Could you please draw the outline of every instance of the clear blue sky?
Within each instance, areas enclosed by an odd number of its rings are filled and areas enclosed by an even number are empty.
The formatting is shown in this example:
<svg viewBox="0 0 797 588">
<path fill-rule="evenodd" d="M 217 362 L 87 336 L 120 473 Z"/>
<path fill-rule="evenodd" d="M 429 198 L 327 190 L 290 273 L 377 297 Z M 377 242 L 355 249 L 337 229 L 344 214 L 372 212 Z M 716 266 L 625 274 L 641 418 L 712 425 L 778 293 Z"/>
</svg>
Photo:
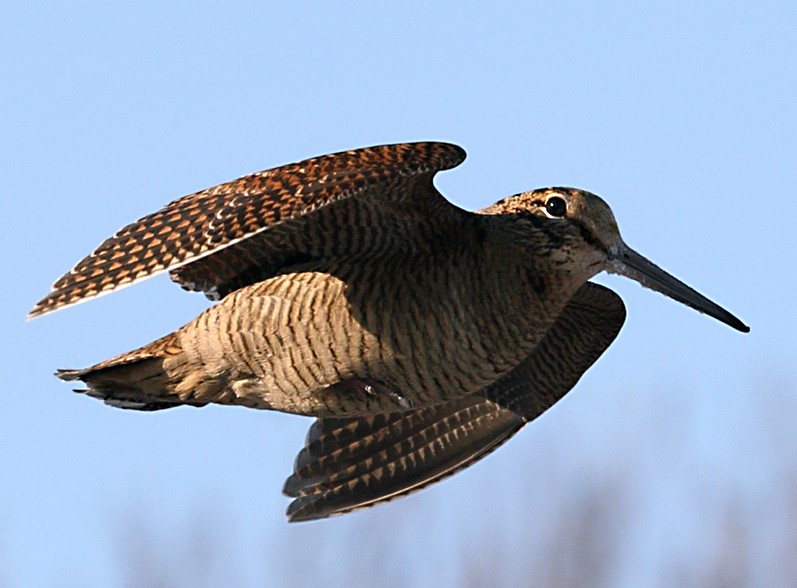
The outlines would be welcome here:
<svg viewBox="0 0 797 588">
<path fill-rule="evenodd" d="M 670 562 L 712 557 L 705 537 L 723 518 L 714 507 L 732 497 L 755 528 L 751 552 L 763 580 L 779 552 L 778 521 L 788 515 L 782 492 L 797 479 L 795 294 L 797 150 L 797 5 L 791 1 L 678 3 L 477 3 L 377 2 L 345 8 L 339 3 L 78 3 L 17 2 L 3 7 L 0 22 L 0 240 L 5 291 L 2 317 L 4 387 L 0 400 L 0 586 L 116 585 L 148 540 L 173 571 L 245 585 L 290 579 L 342 578 L 363 557 L 402 559 L 415 583 L 454 582 L 457 568 L 483 534 L 499 545 L 512 545 L 521 535 L 546 541 L 546 519 L 586 483 L 609 484 L 624 471 L 633 481 L 612 583 L 629 586 L 656 582 Z M 58 367 L 81 367 L 152 340 L 191 319 L 207 303 L 164 277 L 28 323 L 24 315 L 58 277 L 117 228 L 177 197 L 251 172 L 327 152 L 373 144 L 426 139 L 453 141 L 468 149 L 467 162 L 439 178 L 439 188 L 462 207 L 478 208 L 512 193 L 547 185 L 574 185 L 599 193 L 610 203 L 629 244 L 747 321 L 753 332 L 745 336 L 620 277 L 599 278 L 623 295 L 630 316 L 617 342 L 563 402 L 494 455 L 472 469 L 426 492 L 375 510 L 314 524 L 287 526 L 280 489 L 310 420 L 233 408 L 181 409 L 148 414 L 116 410 L 75 394 L 50 374 Z M 202 547 L 184 544 L 206 527 L 222 542 L 217 568 L 204 572 Z M 307 556 L 310 549 L 326 550 L 321 559 Z M 379 537 L 364 534 L 382 522 Z"/>
</svg>

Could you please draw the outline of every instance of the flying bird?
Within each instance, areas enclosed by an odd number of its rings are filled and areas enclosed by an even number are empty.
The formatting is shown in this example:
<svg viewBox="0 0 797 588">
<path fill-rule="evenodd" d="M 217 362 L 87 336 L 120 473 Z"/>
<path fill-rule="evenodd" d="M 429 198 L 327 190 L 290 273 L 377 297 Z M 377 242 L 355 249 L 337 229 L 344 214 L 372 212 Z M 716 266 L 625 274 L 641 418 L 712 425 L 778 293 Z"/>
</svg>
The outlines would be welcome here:
<svg viewBox="0 0 797 588">
<path fill-rule="evenodd" d="M 451 204 L 433 187 L 434 174 L 461 164 L 466 152 L 447 143 L 410 143 L 365 148 L 318 157 L 260 172 L 181 198 L 119 230 L 62 277 L 28 315 L 34 317 L 85 301 L 163 272 L 187 290 L 200 291 L 218 302 L 181 328 L 145 346 L 84 369 L 57 371 L 60 379 L 86 383 L 85 393 L 113 406 L 144 411 L 216 403 L 282 411 L 316 417 L 283 492 L 294 499 L 287 510 L 290 521 L 322 518 L 366 507 L 420 489 L 458 471 L 485 456 L 564 396 L 616 337 L 626 317 L 623 303 L 613 291 L 588 281 L 601 271 L 624 275 L 745 333 L 750 329 L 737 318 L 625 245 L 610 207 L 599 197 L 584 190 L 558 186 L 519 193 L 473 213 Z"/>
</svg>

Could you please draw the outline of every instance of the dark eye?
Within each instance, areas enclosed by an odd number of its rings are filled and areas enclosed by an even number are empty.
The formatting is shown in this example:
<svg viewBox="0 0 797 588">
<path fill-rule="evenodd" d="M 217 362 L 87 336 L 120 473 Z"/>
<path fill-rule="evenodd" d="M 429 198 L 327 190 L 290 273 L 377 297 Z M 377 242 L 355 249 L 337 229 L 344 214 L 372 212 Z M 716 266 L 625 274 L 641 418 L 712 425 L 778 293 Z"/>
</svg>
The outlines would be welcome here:
<svg viewBox="0 0 797 588">
<path fill-rule="evenodd" d="M 555 196 L 548 199 L 546 203 L 546 211 L 551 217 L 560 218 L 565 216 L 567 207 L 566 202 L 562 197 Z"/>
</svg>

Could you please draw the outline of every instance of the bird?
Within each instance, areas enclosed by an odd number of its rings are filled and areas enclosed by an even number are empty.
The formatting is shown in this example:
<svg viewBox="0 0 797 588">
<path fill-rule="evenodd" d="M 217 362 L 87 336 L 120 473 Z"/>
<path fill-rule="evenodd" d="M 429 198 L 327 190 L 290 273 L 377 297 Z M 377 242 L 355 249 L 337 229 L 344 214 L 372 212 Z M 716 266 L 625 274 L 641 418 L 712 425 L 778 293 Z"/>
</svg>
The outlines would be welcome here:
<svg viewBox="0 0 797 588">
<path fill-rule="evenodd" d="M 115 407 L 145 411 L 215 403 L 287 412 L 316 418 L 282 491 L 291 499 L 287 516 L 293 522 L 320 519 L 362 509 L 416 491 L 463 469 L 487 455 L 563 397 L 614 340 L 625 320 L 625 305 L 616 293 L 589 280 L 602 271 L 623 275 L 745 333 L 750 329 L 742 321 L 625 245 L 611 209 L 599 196 L 578 188 L 550 187 L 515 194 L 475 212 L 451 204 L 433 185 L 436 173 L 458 166 L 466 157 L 462 147 L 438 141 L 375 146 L 325 155 L 259 172 L 180 198 L 122 228 L 60 278 L 28 314 L 32 318 L 82 302 L 165 272 L 185 290 L 202 292 L 217 303 L 180 328 L 144 346 L 83 369 L 58 370 L 60 380 L 83 382 L 82 392 Z"/>
</svg>

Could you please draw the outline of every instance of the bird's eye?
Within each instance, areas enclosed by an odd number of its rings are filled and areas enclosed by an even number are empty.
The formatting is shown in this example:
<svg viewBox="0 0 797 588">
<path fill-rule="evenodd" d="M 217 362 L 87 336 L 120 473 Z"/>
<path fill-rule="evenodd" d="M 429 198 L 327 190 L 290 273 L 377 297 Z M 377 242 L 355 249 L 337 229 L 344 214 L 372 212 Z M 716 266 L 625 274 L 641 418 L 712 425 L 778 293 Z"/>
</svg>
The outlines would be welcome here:
<svg viewBox="0 0 797 588">
<path fill-rule="evenodd" d="M 567 208 L 566 201 L 562 198 L 558 196 L 553 196 L 546 201 L 545 209 L 549 216 L 555 218 L 561 218 L 565 216 Z"/>
</svg>

